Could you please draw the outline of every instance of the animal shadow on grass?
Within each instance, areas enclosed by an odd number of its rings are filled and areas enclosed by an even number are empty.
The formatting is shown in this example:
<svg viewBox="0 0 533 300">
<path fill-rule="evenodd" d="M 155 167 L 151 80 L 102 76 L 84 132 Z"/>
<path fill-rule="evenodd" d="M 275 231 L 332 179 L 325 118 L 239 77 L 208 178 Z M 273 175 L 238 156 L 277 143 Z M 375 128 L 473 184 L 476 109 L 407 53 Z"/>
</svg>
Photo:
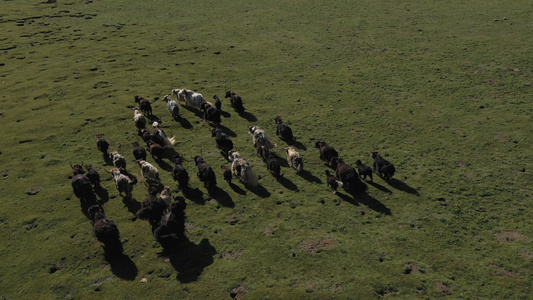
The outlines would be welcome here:
<svg viewBox="0 0 533 300">
<path fill-rule="evenodd" d="M 375 182 L 369 182 L 367 181 L 368 185 L 369 184 L 375 188 L 383 192 L 387 193 L 392 194 L 392 191 L 381 185 Z"/>
<path fill-rule="evenodd" d="M 182 127 L 186 129 L 192 129 L 193 127 L 193 125 L 187 119 L 180 116 L 181 117 L 174 118 L 173 117 L 174 121 L 179 122 Z"/>
<path fill-rule="evenodd" d="M 128 211 L 134 215 L 134 218 L 136 218 L 136 214 L 142 206 L 140 202 L 138 202 L 135 198 L 131 197 L 132 198 L 125 197 L 124 196 L 122 200 L 124 204 L 127 207 Z"/>
<path fill-rule="evenodd" d="M 273 152 L 270 152 L 280 164 L 281 167 L 289 168 L 290 167 L 286 158 L 283 158 L 279 156 L 279 155 Z"/>
<path fill-rule="evenodd" d="M 252 114 L 248 112 L 242 112 L 238 114 L 240 115 L 239 116 L 245 119 L 249 122 L 257 122 L 258 119 Z"/>
<path fill-rule="evenodd" d="M 264 187 L 260 184 L 253 188 L 248 189 L 256 195 L 263 198 L 267 198 L 270 197 L 271 193 Z"/>
<path fill-rule="evenodd" d="M 162 159 L 156 159 L 155 161 L 161 169 L 162 169 L 168 172 L 172 172 L 173 168 L 173 166 L 172 166 Z M 172 150 L 175 152 L 173 149 Z"/>
<path fill-rule="evenodd" d="M 135 264 L 128 255 L 122 253 L 120 254 L 111 256 L 111 255 L 106 254 L 106 258 L 111 268 L 112 273 L 118 277 L 125 280 L 132 281 L 135 279 L 138 273 L 138 270 Z"/>
<path fill-rule="evenodd" d="M 189 111 L 193 113 L 198 117 L 201 119 L 203 119 L 203 113 L 198 109 L 197 108 L 185 105 L 182 105 L 182 107 Z"/>
<path fill-rule="evenodd" d="M 221 111 L 221 115 L 225 118 L 230 118 L 231 116 L 231 114 L 229 112 L 225 111 Z"/>
<path fill-rule="evenodd" d="M 239 194 L 242 195 L 246 195 L 246 191 L 245 190 L 241 188 L 237 185 L 233 183 L 229 183 L 230 186 L 234 192 Z"/>
<path fill-rule="evenodd" d="M 174 161 L 174 157 L 180 154 L 172 147 L 168 147 L 165 151 L 165 158 L 167 158 L 172 161 Z M 179 142 L 178 143 L 179 145 Z M 185 158 L 184 159 L 185 161 Z"/>
<path fill-rule="evenodd" d="M 150 119 L 150 125 L 154 124 L 152 123 L 154 122 L 163 123 L 163 122 L 158 116 L 151 114 L 153 115 L 147 115 L 146 117 L 149 121 Z"/>
<path fill-rule="evenodd" d="M 235 204 L 230 195 L 219 187 L 215 187 L 209 191 L 209 195 L 214 199 L 220 204 L 225 207 L 229 207 L 231 208 L 235 207 Z"/>
<path fill-rule="evenodd" d="M 313 175 L 310 171 L 306 170 L 302 170 L 299 176 L 305 179 L 306 181 L 313 182 L 320 184 L 322 183 L 321 179 Z"/>
<path fill-rule="evenodd" d="M 205 203 L 203 196 L 204 193 L 198 188 L 192 188 L 188 187 L 183 189 L 183 195 L 188 199 L 199 205 L 204 205 Z"/>
<path fill-rule="evenodd" d="M 295 141 L 291 144 L 298 149 L 303 150 L 307 150 L 307 147 L 300 142 L 299 141 Z"/>
<path fill-rule="evenodd" d="M 103 159 L 107 166 L 113 166 L 113 161 L 109 154 L 103 154 Z"/>
<path fill-rule="evenodd" d="M 182 283 L 190 283 L 196 281 L 206 267 L 210 265 L 214 262 L 213 256 L 216 254 L 216 250 L 210 243 L 208 239 L 204 239 L 197 245 L 195 244 L 185 237 L 183 241 L 178 245 L 171 249 L 167 249 L 161 254 L 169 258 L 171 264 L 178 273 L 177 276 L 177 280 Z"/>
<path fill-rule="evenodd" d="M 343 193 L 339 191 L 338 191 L 334 194 L 340 198 L 340 199 L 339 203 L 336 205 L 340 205 L 343 202 L 347 202 L 355 206 L 360 206 L 358 202 L 353 198 L 348 195 Z"/>
<path fill-rule="evenodd" d="M 386 215 L 392 215 L 392 213 L 389 208 L 388 208 L 382 203 L 378 200 L 367 194 L 361 194 L 363 195 L 358 195 L 354 196 L 354 199 L 360 203 L 365 205 L 371 209 L 377 212 L 382 213 Z"/>
<path fill-rule="evenodd" d="M 228 162 L 230 163 L 232 162 L 229 158 L 227 154 L 228 153 L 226 153 L 221 150 L 220 152 L 219 152 L 222 157 Z"/>
<path fill-rule="evenodd" d="M 219 125 L 219 126 L 222 130 L 223 132 L 232 137 L 237 137 L 237 135 L 234 131 L 227 127 L 223 125 Z"/>
<path fill-rule="evenodd" d="M 415 189 L 411 187 L 405 183 L 399 180 L 392 178 L 391 178 L 388 183 L 392 187 L 404 192 L 418 196 L 419 196 L 419 192 Z"/>
<path fill-rule="evenodd" d="M 299 188 L 290 180 L 283 176 L 281 176 L 278 182 L 286 188 L 292 191 L 299 192 Z"/>
<path fill-rule="evenodd" d="M 105 203 L 109 201 L 109 194 L 107 190 L 107 189 L 104 188 L 100 186 L 101 187 L 95 188 L 95 193 L 101 200 L 98 202 L 102 202 L 101 204 Z"/>
</svg>

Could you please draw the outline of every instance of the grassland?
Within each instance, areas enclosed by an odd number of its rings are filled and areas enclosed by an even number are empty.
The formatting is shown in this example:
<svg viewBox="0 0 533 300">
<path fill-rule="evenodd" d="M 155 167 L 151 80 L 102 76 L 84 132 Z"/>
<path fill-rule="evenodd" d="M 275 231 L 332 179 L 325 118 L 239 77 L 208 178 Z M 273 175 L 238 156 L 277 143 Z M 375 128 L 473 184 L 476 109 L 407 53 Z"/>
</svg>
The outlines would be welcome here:
<svg viewBox="0 0 533 300">
<path fill-rule="evenodd" d="M 531 198 L 533 83 L 533 13 L 528 1 L 410 1 L 188 1 L 60 1 L 53 3 L 26 1 L 1 1 L 0 8 L 0 119 L 5 126 L 0 151 L 0 240 L 0 296 L 8 299 L 93 298 L 294 299 L 367 299 L 394 296 L 405 298 L 526 299 L 533 293 L 533 239 Z M 219 178 L 219 185 L 233 205 L 211 199 L 195 176 L 190 184 L 204 192 L 200 201 L 188 201 L 187 237 L 191 241 L 176 253 L 166 254 L 152 236 L 148 222 L 134 219 L 135 208 L 147 192 L 141 181 L 134 191 L 135 203 L 124 203 L 104 170 L 109 169 L 96 149 L 95 134 L 103 133 L 113 149 L 127 155 L 130 171 L 140 173 L 131 156 L 131 144 L 138 140 L 132 118 L 133 97 L 140 94 L 152 100 L 185 86 L 209 97 L 232 89 L 243 97 L 248 113 L 245 119 L 222 104 L 231 115 L 223 120 L 240 152 L 251 162 L 263 188 L 260 192 L 231 187 Z M 92 163 L 102 175 L 110 200 L 104 204 L 108 217 L 118 223 L 126 253 L 120 260 L 106 261 L 101 246 L 91 233 L 92 228 L 70 186 L 70 162 Z M 345 161 L 371 163 L 369 152 L 378 150 L 397 166 L 396 180 L 390 184 L 377 177 L 365 197 L 332 194 L 325 184 L 324 167 L 313 144 L 320 139 L 336 147 Z M 277 184 L 255 153 L 246 127 L 257 124 L 274 136 L 274 117 L 279 115 L 289 122 L 302 146 L 307 175 L 298 177 L 290 168 L 282 168 L 286 180 Z M 211 166 L 227 164 L 215 148 L 209 125 L 184 107 L 181 113 L 193 126 L 187 129 L 171 119 L 162 101 L 154 101 L 154 113 L 162 119 L 165 132 L 178 138 L 175 150 L 189 157 L 202 153 Z M 179 194 L 166 165 L 161 165 L 163 181 Z M 281 157 L 285 143 L 274 137 L 278 145 L 274 150 Z M 196 169 L 190 158 L 184 164 L 192 175 Z"/>
</svg>

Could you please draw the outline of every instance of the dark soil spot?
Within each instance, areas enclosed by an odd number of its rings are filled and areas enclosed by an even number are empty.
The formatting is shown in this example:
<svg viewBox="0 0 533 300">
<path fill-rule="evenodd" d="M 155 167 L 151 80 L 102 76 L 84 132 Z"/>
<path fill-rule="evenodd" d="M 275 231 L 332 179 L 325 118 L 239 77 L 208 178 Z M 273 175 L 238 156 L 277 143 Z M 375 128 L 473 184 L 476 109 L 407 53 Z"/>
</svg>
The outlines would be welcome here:
<svg viewBox="0 0 533 300">
<path fill-rule="evenodd" d="M 106 88 L 112 86 L 112 84 L 108 82 L 104 81 L 100 81 L 102 82 L 99 82 L 93 85 L 94 90 L 95 89 L 100 88 Z"/>
<path fill-rule="evenodd" d="M 440 203 L 442 206 L 446 206 L 448 205 L 448 201 L 443 197 L 441 197 L 437 199 Z"/>
<path fill-rule="evenodd" d="M 384 287 L 380 289 L 375 292 L 381 296 L 387 296 L 393 294 L 397 292 L 397 289 L 396 289 L 392 287 Z"/>
<path fill-rule="evenodd" d="M 234 251 L 224 252 L 220 254 L 220 257 L 224 259 L 229 259 L 231 258 L 236 259 L 240 257 L 242 255 L 243 251 L 242 249 L 240 250 Z"/>
</svg>

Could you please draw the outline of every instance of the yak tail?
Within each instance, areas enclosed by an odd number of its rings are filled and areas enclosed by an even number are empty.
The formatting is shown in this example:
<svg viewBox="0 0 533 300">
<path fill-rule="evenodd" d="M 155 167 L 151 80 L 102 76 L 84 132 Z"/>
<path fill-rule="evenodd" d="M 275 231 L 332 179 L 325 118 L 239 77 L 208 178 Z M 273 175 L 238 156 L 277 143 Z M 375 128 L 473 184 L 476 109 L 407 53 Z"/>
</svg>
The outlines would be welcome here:
<svg viewBox="0 0 533 300">
<path fill-rule="evenodd" d="M 174 136 L 169 139 L 167 137 L 167 146 L 171 146 L 175 144 L 176 142 L 176 137 Z"/>
<path fill-rule="evenodd" d="M 254 188 L 258 185 L 258 179 L 256 175 L 253 172 L 250 166 L 246 170 L 245 179 L 246 177 L 248 185 Z"/>
<path fill-rule="evenodd" d="M 296 158 L 294 162 L 295 168 L 297 172 L 297 174 L 300 174 L 303 170 L 303 161 L 301 157 L 297 157 L 299 158 Z"/>
<path fill-rule="evenodd" d="M 205 186 L 208 191 L 213 191 L 216 187 L 216 179 L 211 179 L 205 182 Z"/>
</svg>

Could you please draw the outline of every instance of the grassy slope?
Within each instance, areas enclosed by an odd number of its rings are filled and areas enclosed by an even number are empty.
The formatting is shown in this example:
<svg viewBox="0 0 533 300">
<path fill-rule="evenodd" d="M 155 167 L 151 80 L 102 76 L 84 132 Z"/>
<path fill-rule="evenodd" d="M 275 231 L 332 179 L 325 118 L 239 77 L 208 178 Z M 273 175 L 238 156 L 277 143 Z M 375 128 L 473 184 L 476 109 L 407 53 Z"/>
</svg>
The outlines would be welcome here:
<svg viewBox="0 0 533 300">
<path fill-rule="evenodd" d="M 126 1 L 73 2 L 44 5 L 26 1 L 1 2 L 2 51 L 0 55 L 2 89 L 0 118 L 6 126 L 0 157 L 1 172 L 8 177 L 0 182 L 0 238 L 4 242 L 0 250 L 0 288 L 2 296 L 9 298 L 60 297 L 203 297 L 222 298 L 240 284 L 251 298 L 300 296 L 316 298 L 335 297 L 367 298 L 395 292 L 403 297 L 452 295 L 470 298 L 522 298 L 531 293 L 533 258 L 530 200 L 531 136 L 531 12 L 525 2 L 478 1 L 466 4 L 450 1 L 437 5 L 428 2 L 398 3 L 367 1 L 326 4 L 309 1 L 275 1 L 266 6 L 245 1 L 216 2 Z M 118 222 L 127 254 L 134 265 L 125 268 L 129 276 L 104 260 L 100 246 L 91 234 L 91 224 L 81 212 L 68 180 L 70 162 L 93 163 L 102 174 L 106 167 L 95 147 L 95 134 L 104 133 L 114 148 L 130 156 L 130 144 L 137 139 L 132 122 L 133 95 L 160 97 L 179 86 L 201 91 L 207 98 L 231 89 L 242 95 L 249 112 L 258 119 L 252 123 L 233 112 L 223 123 L 235 133 L 235 145 L 251 162 L 269 196 L 246 190 L 243 196 L 219 180 L 236 207 L 222 207 L 214 200 L 188 205 L 188 236 L 200 276 L 192 281 L 183 279 L 189 270 L 164 260 L 146 222 L 134 219 L 108 179 L 104 183 L 112 199 L 104 205 L 109 217 Z M 397 178 L 409 188 L 397 189 L 378 178 L 366 198 L 340 202 L 324 185 L 324 169 L 311 139 L 324 139 L 336 147 L 348 163 L 360 159 L 370 165 L 369 151 L 379 150 L 397 165 Z M 304 179 L 285 167 L 286 185 L 276 183 L 253 151 L 246 127 L 255 123 L 274 135 L 273 118 L 278 114 L 288 121 L 307 150 L 302 152 L 310 176 Z M 163 117 L 163 128 L 182 143 L 175 149 L 189 157 L 201 151 L 213 166 L 223 164 L 205 123 L 185 108 L 182 113 L 194 126 L 187 131 L 169 118 L 162 102 L 155 102 L 155 114 Z M 313 241 L 332 241 L 332 246 L 316 253 L 307 252 Z M 133 193 L 136 201 L 143 201 L 145 190 L 140 184 Z M 24 193 L 32 186 L 43 187 L 36 197 Z M 195 168 L 190 159 L 185 165 L 193 175 Z M 282 156 L 283 142 L 279 141 L 275 152 Z M 410 263 L 420 271 L 405 274 Z M 162 179 L 175 188 L 167 171 Z M 138 283 L 144 276 L 150 280 L 147 284 Z M 131 171 L 139 172 L 130 160 Z M 201 186 L 195 177 L 191 185 Z"/>
</svg>

